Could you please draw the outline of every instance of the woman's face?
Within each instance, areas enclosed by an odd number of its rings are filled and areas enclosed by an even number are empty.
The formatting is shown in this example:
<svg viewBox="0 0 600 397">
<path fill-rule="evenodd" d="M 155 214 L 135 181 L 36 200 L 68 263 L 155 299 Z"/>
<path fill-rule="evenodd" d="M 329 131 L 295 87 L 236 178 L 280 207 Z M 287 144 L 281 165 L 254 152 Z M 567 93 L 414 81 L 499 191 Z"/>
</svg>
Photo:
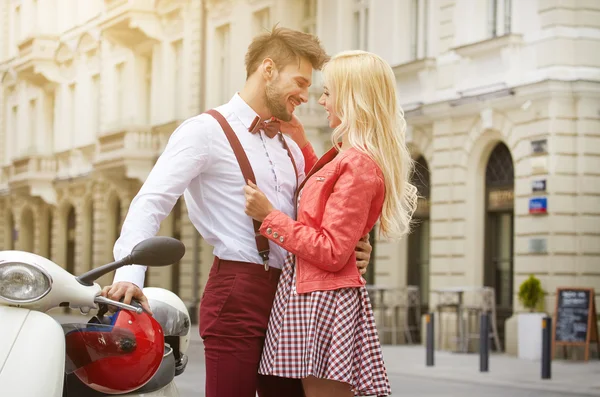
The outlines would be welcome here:
<svg viewBox="0 0 600 397">
<path fill-rule="evenodd" d="M 327 118 L 329 122 L 329 128 L 335 128 L 341 124 L 341 121 L 334 109 L 335 94 L 329 90 L 327 86 L 324 86 L 324 91 L 322 95 L 319 100 L 319 104 L 323 106 L 327 113 Z"/>
</svg>

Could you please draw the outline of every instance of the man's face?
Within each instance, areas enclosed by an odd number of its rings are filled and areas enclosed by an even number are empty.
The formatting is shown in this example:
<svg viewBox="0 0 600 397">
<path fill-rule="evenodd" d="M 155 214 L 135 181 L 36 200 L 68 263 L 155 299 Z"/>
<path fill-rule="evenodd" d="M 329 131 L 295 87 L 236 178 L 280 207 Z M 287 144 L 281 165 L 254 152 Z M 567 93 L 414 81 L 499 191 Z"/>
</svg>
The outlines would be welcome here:
<svg viewBox="0 0 600 397">
<path fill-rule="evenodd" d="M 265 90 L 266 104 L 273 117 L 285 121 L 291 121 L 294 110 L 297 106 L 308 101 L 308 89 L 311 84 L 313 68 L 310 62 L 304 58 L 300 58 L 300 63 L 296 62 L 292 62 L 276 72 L 271 80 L 267 81 Z"/>
</svg>

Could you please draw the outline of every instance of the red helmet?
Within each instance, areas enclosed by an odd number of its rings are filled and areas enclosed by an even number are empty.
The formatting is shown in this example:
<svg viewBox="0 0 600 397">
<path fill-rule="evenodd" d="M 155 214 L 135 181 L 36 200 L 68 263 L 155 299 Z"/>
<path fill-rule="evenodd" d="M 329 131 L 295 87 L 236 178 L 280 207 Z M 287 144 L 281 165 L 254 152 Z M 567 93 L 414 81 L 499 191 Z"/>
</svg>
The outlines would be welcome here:
<svg viewBox="0 0 600 397">
<path fill-rule="evenodd" d="M 66 373 L 73 373 L 88 387 L 105 394 L 119 394 L 131 392 L 145 385 L 157 371 L 161 363 L 164 352 L 164 336 L 160 324 L 150 315 L 144 312 L 140 314 L 126 310 L 119 310 L 113 315 L 104 319 L 103 324 L 71 324 L 65 328 L 66 348 Z"/>
</svg>

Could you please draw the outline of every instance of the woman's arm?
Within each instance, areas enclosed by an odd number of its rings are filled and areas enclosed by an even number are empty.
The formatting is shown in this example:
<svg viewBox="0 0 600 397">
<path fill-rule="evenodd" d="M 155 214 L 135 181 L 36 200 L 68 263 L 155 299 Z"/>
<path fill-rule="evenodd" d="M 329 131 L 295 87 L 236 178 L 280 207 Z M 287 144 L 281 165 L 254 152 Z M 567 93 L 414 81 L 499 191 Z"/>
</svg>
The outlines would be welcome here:
<svg viewBox="0 0 600 397">
<path fill-rule="evenodd" d="M 326 271 L 335 272 L 341 270 L 348 261 L 364 231 L 373 200 L 382 198 L 384 189 L 383 181 L 376 172 L 372 164 L 363 160 L 356 162 L 341 161 L 340 166 L 340 174 L 326 203 L 322 224 L 317 228 L 306 225 L 291 218 L 282 212 L 269 208 L 262 201 L 262 206 L 258 203 L 262 200 L 254 200 L 248 199 L 246 213 L 262 221 L 261 234 L 290 252 L 312 263 Z"/>
</svg>

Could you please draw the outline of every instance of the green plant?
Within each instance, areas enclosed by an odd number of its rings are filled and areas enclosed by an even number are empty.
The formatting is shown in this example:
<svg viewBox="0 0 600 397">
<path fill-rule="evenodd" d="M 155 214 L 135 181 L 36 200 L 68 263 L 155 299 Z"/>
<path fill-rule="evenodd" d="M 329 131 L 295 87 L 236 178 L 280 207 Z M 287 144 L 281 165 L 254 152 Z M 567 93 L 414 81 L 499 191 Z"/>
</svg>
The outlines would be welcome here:
<svg viewBox="0 0 600 397">
<path fill-rule="evenodd" d="M 544 295 L 545 293 L 541 286 L 541 282 L 534 275 L 530 275 L 530 277 L 523 282 L 520 286 L 518 296 L 519 300 L 524 307 L 528 309 L 532 313 L 543 301 Z"/>
</svg>

